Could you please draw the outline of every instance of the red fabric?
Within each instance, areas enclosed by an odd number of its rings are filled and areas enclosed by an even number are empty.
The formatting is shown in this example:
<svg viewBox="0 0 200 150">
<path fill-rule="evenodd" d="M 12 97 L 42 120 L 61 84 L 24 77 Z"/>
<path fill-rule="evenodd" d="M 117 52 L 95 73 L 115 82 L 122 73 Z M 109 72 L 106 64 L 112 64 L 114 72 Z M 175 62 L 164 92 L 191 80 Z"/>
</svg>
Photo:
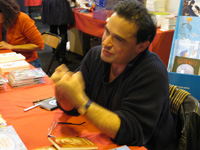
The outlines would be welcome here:
<svg viewBox="0 0 200 150">
<path fill-rule="evenodd" d="M 84 13 L 78 12 L 78 9 L 73 9 L 74 14 L 75 18 L 75 28 L 76 28 L 81 31 L 88 34 L 99 37 L 102 37 L 105 27 L 106 23 L 106 21 L 95 19 L 93 17 L 93 13 Z M 172 41 L 174 30 L 165 31 L 161 31 L 158 27 L 157 32 L 157 33 L 151 45 L 150 46 L 150 51 L 157 53 L 166 66 L 167 68 Z"/>
<path fill-rule="evenodd" d="M 22 12 L 21 12 L 15 24 L 7 30 L 7 42 L 10 44 L 14 45 L 27 44 L 32 43 L 37 45 L 38 47 L 43 48 L 44 48 L 44 42 L 42 38 L 41 34 L 37 28 L 34 21 L 26 14 Z M 36 60 L 38 58 L 37 51 L 33 51 L 29 52 L 19 52 L 26 57 L 26 61 L 28 61 L 28 62 Z M 0 36 L 1 34 L 2 35 L 2 23 L 0 26 Z M 0 38 L 1 41 L 1 38 L 2 36 Z"/>
<path fill-rule="evenodd" d="M 150 50 L 151 51 L 156 53 L 164 63 L 166 66 L 167 67 L 168 65 L 169 57 L 171 49 L 172 41 L 174 33 L 174 30 L 162 31 L 159 29 L 157 29 L 157 33 L 154 39 L 149 48 Z"/>
<path fill-rule="evenodd" d="M 6 120 L 8 125 L 12 125 L 18 134 L 25 145 L 29 150 L 50 145 L 52 145 L 47 138 L 48 128 L 50 128 L 52 124 L 55 120 L 59 121 L 63 121 L 75 123 L 80 123 L 84 121 L 87 123 L 79 126 L 75 125 L 64 125 L 58 126 L 52 131 L 51 135 L 61 136 L 62 135 L 68 136 L 72 135 L 75 136 L 77 135 L 82 137 L 86 137 L 99 146 L 99 150 L 105 150 L 113 148 L 118 147 L 118 145 L 114 144 L 108 137 L 103 134 L 88 121 L 85 117 L 81 116 L 76 117 L 68 116 L 58 109 L 53 111 L 49 111 L 42 109 L 39 107 L 33 109 L 26 112 L 23 111 L 24 109 L 33 105 L 32 101 L 49 97 L 54 96 L 54 86 L 51 84 L 43 84 L 39 85 L 21 88 L 16 88 L 6 92 L 0 92 L 0 113 L 5 120 Z M 143 147 L 130 146 L 130 150 L 147 150 Z M 49 79 L 48 77 L 49 82 L 53 82 Z"/>
<path fill-rule="evenodd" d="M 102 37 L 103 33 L 105 29 L 105 27 L 106 21 L 95 19 L 93 17 L 93 13 L 83 13 L 76 11 L 73 9 L 74 14 L 75 18 L 75 28 L 76 28 L 81 31 L 88 34 L 98 37 Z"/>
<path fill-rule="evenodd" d="M 42 2 L 42 0 L 24 0 L 24 5 L 27 6 L 40 6 Z"/>
<path fill-rule="evenodd" d="M 120 147 L 111 141 L 109 137 L 102 133 L 95 127 L 92 124 L 88 119 L 83 116 L 73 117 L 68 116 L 62 112 L 61 112 L 58 110 L 56 114 L 57 122 L 67 122 L 81 124 L 79 123 L 85 122 L 84 124 L 80 125 L 58 125 L 52 130 L 52 134 L 50 135 L 59 136 L 74 136 L 85 137 L 92 141 L 93 142 L 98 146 L 98 150 L 107 150 L 113 148 Z M 130 146 L 128 147 L 132 150 L 147 150 L 147 149 L 143 147 L 134 146 Z"/>
</svg>

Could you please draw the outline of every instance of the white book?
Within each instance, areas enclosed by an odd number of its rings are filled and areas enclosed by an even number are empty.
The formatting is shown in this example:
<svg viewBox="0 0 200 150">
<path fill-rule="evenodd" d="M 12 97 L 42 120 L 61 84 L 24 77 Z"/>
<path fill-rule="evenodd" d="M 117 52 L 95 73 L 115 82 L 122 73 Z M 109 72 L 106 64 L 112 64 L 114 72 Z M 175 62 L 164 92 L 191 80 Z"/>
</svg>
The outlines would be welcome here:
<svg viewBox="0 0 200 150">
<path fill-rule="evenodd" d="M 8 53 L 4 53 L 0 54 L 0 63 L 12 62 L 13 61 L 25 60 L 25 58 L 22 54 L 18 54 L 15 52 L 10 52 Z"/>
<path fill-rule="evenodd" d="M 17 61 L 5 63 L 1 63 L 0 66 L 0 73 L 3 74 L 6 72 L 10 72 L 14 70 L 16 70 L 29 69 L 30 68 L 29 63 L 24 60 L 20 60 L 22 61 Z"/>
<path fill-rule="evenodd" d="M 13 127 L 14 126 L 6 126 L 1 128 L 0 129 L 0 146 L 1 150 L 27 150 L 27 149 L 22 141 Z"/>
<path fill-rule="evenodd" d="M 176 25 L 162 24 L 161 25 L 160 29 L 161 27 L 161 29 L 166 31 L 167 30 L 174 30 L 176 26 Z"/>
<path fill-rule="evenodd" d="M 176 25 L 177 18 L 175 17 L 167 17 L 162 19 L 162 24 L 175 25 Z"/>
</svg>

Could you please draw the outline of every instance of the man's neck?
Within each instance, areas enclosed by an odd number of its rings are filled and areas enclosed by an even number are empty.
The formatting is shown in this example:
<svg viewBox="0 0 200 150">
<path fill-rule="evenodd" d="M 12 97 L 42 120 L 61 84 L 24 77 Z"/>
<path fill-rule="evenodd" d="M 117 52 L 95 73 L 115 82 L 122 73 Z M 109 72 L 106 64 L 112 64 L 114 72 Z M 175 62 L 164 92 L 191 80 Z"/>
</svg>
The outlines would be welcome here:
<svg viewBox="0 0 200 150">
<path fill-rule="evenodd" d="M 126 64 L 122 65 L 116 64 L 112 64 L 111 67 L 109 79 L 109 82 L 111 82 L 123 72 L 127 65 L 128 64 L 124 65 Z"/>
</svg>

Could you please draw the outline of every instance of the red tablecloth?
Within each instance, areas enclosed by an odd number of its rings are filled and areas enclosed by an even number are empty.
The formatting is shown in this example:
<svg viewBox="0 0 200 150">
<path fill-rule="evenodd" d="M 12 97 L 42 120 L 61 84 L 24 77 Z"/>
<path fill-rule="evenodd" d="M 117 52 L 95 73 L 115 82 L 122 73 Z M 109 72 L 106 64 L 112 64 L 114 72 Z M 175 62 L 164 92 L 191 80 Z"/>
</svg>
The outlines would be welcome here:
<svg viewBox="0 0 200 150">
<path fill-rule="evenodd" d="M 32 101 L 53 96 L 54 96 L 54 86 L 51 84 L 42 84 L 33 86 L 21 88 L 16 88 L 7 92 L 0 93 L 0 113 L 5 120 L 6 120 L 8 125 L 12 125 L 28 149 L 32 149 L 46 146 L 52 144 L 48 141 L 47 136 L 48 129 L 55 120 L 76 123 L 80 123 L 84 121 L 87 122 L 81 126 L 65 125 L 61 128 L 59 130 L 56 134 L 57 136 L 66 135 L 72 135 L 76 136 L 77 135 L 82 137 L 86 137 L 99 146 L 99 150 L 103 150 L 113 148 L 118 146 L 111 141 L 108 137 L 103 134 L 90 123 L 86 118 L 82 116 L 74 117 L 68 116 L 58 109 L 53 111 L 49 111 L 42 109 L 39 107 L 33 109 L 26 112 L 22 111 L 26 108 L 33 105 Z M 147 150 L 143 147 L 137 147 L 133 146 L 129 149 L 136 150 Z M 54 131 L 51 133 L 55 135 Z"/>
<path fill-rule="evenodd" d="M 105 27 L 106 21 L 101 20 L 93 18 L 93 13 L 83 13 L 78 11 L 78 9 L 73 9 L 74 14 L 75 18 L 75 28 L 85 33 L 98 37 L 102 37 Z M 149 49 L 153 52 L 157 53 L 158 55 L 167 67 L 170 53 L 174 30 L 164 31 L 160 31 L 159 27 L 157 30 L 157 33 Z"/>
<path fill-rule="evenodd" d="M 42 0 L 24 0 L 24 5 L 27 6 L 40 6 L 42 2 Z"/>
</svg>

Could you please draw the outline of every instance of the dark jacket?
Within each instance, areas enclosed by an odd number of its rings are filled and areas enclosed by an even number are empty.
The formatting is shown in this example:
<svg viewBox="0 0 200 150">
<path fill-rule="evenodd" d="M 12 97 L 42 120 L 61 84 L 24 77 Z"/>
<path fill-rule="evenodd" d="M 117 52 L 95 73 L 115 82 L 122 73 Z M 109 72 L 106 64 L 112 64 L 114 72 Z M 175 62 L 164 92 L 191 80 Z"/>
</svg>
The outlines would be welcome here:
<svg viewBox="0 0 200 150">
<path fill-rule="evenodd" d="M 198 100 L 194 98 L 191 94 L 184 90 L 180 89 L 176 86 L 170 85 L 170 93 L 171 107 L 174 118 L 176 122 L 178 141 L 178 146 L 177 150 L 199 150 L 200 148 L 200 104 Z"/>
</svg>

